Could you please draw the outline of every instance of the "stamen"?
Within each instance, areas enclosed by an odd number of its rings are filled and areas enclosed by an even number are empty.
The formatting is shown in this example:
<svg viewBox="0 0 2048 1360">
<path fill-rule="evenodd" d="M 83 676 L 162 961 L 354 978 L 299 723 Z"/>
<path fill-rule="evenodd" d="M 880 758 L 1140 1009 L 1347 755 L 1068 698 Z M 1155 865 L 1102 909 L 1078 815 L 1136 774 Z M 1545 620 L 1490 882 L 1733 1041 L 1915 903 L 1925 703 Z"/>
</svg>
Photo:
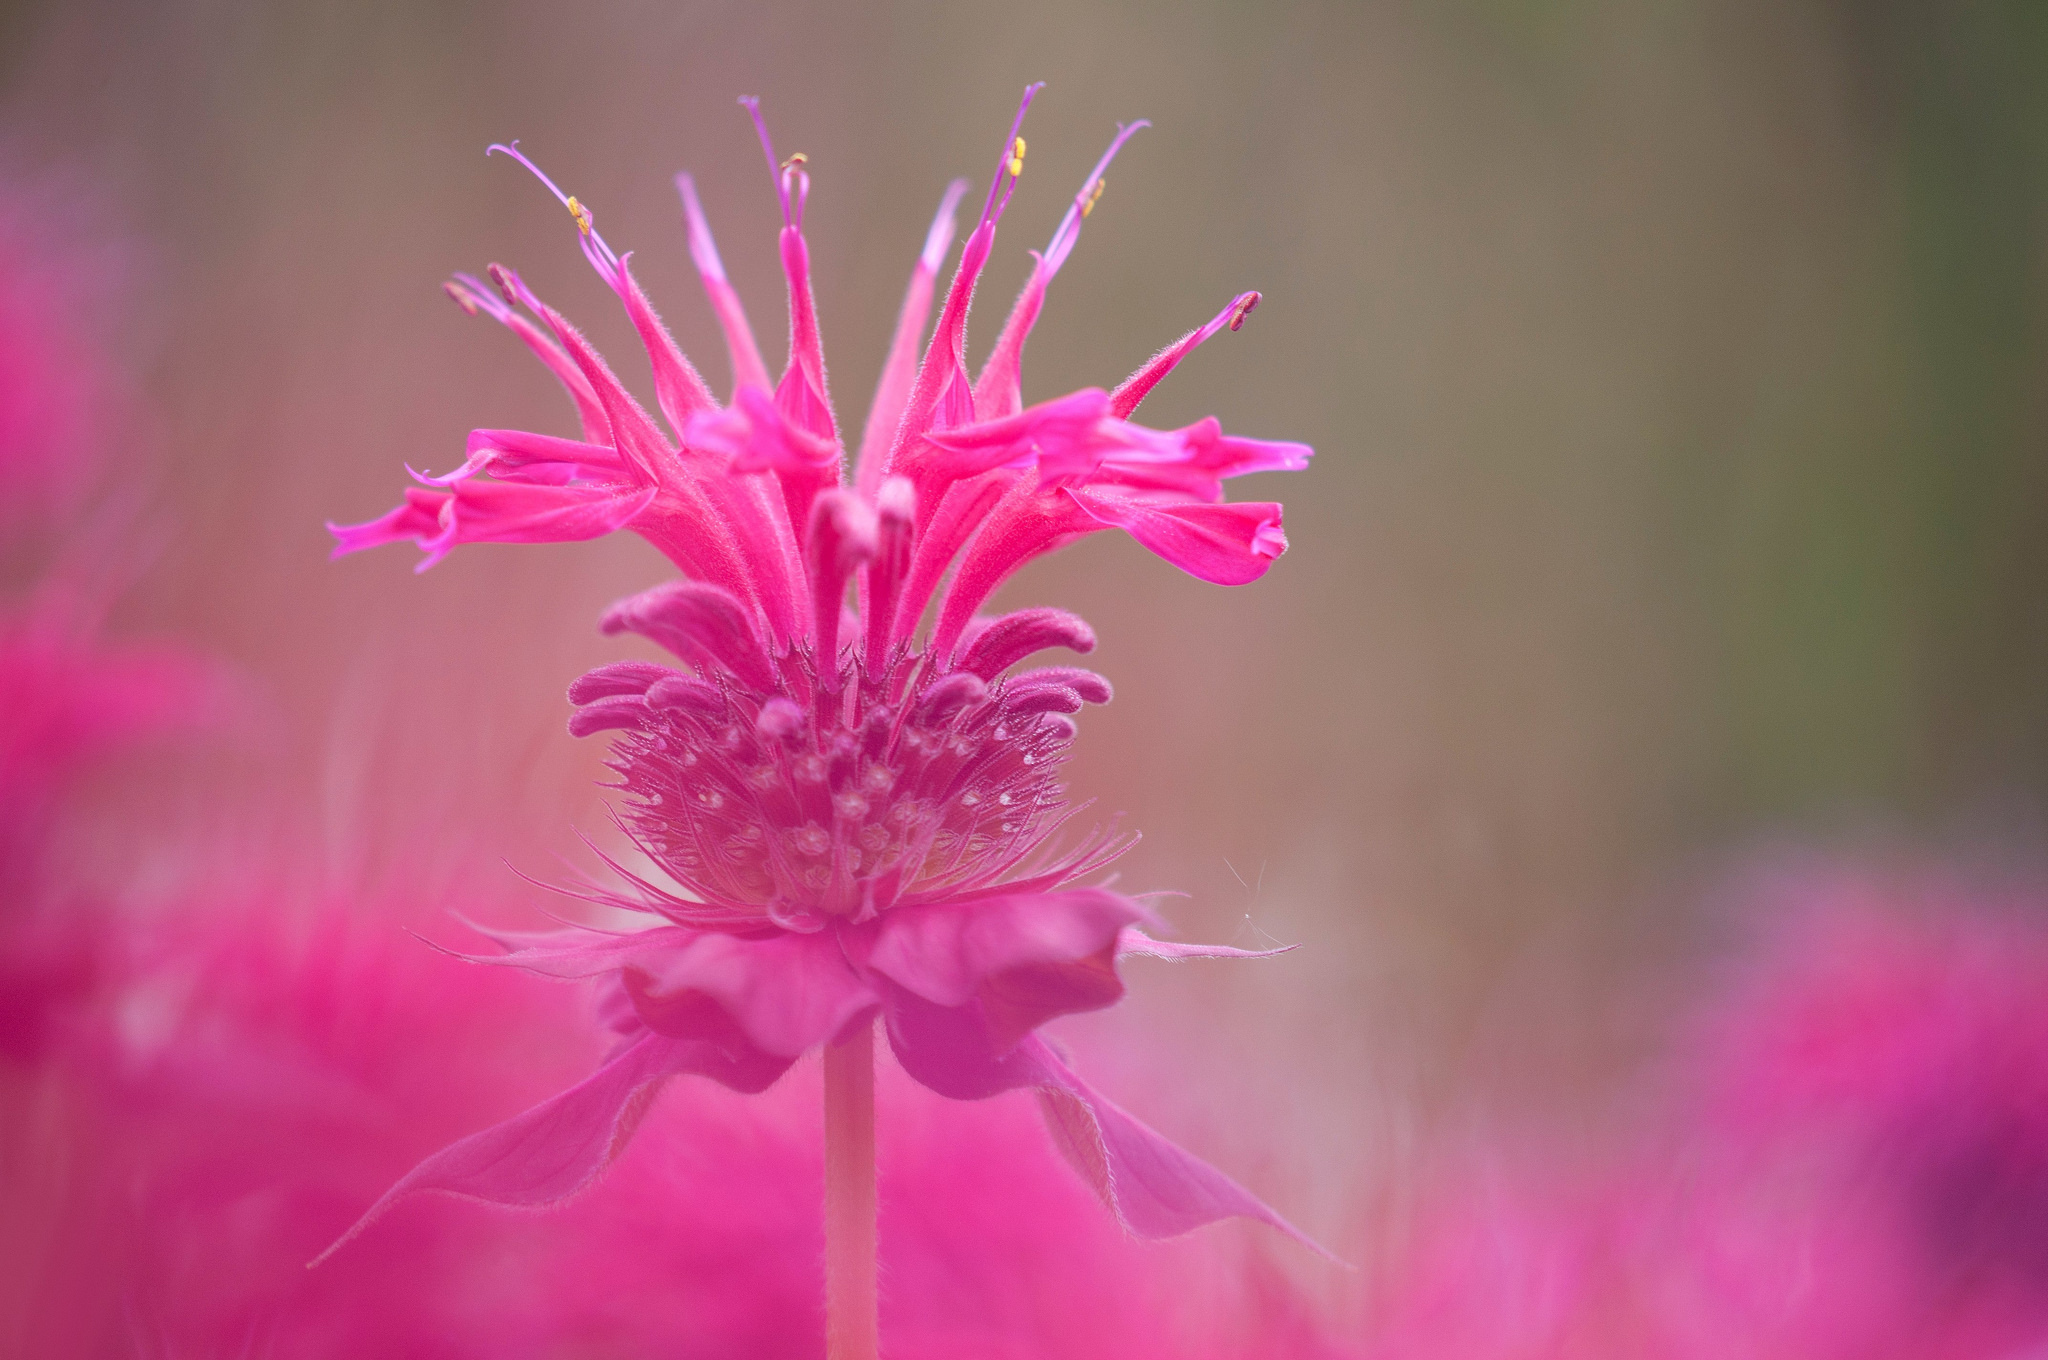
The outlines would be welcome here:
<svg viewBox="0 0 2048 1360">
<path fill-rule="evenodd" d="M 801 153 L 794 154 L 786 161 L 777 161 L 771 138 L 759 109 L 759 97 L 742 96 L 738 101 L 748 112 L 754 124 L 776 185 L 786 227 L 800 227 L 801 202 L 807 195 L 808 183 L 807 174 L 801 169 L 808 159 Z M 790 184 L 793 176 L 803 176 L 796 212 L 792 211 Z"/>
<path fill-rule="evenodd" d="M 1138 120 L 1128 125 L 1119 125 L 1115 136 L 1086 179 L 1055 231 L 1045 253 L 1046 266 L 1056 273 L 1077 241 L 1081 222 L 1091 213 L 1106 187 L 1105 172 L 1127 141 L 1139 131 L 1151 126 L 1147 120 Z"/>
<path fill-rule="evenodd" d="M 1261 300 L 1261 293 L 1248 291 L 1241 294 L 1207 323 L 1182 337 L 1156 355 L 1110 394 L 1111 414 L 1120 419 L 1128 419 L 1143 398 L 1192 351 L 1226 328 L 1234 332 L 1240 329 L 1248 316 Z"/>
<path fill-rule="evenodd" d="M 595 230 L 594 217 L 589 208 L 573 196 L 567 194 L 531 160 L 519 150 L 517 140 L 509 144 L 491 144 L 485 154 L 502 153 L 514 159 L 531 172 L 563 205 L 577 222 L 586 258 L 609 285 L 618 286 L 619 257 Z"/>
<path fill-rule="evenodd" d="M 807 165 L 808 159 L 806 153 L 796 152 L 781 163 L 781 170 L 785 173 L 789 172 L 792 168 Z"/>
<path fill-rule="evenodd" d="M 1044 82 L 1036 82 L 1026 87 L 1009 133 L 977 227 L 987 224 L 992 218 L 999 218 L 1021 173 L 1025 144 L 1021 136 L 1021 126 L 1032 100 L 1044 87 Z"/>
<path fill-rule="evenodd" d="M 484 300 L 458 282 L 451 280 L 443 283 L 444 292 L 469 315 L 478 315 Z"/>
</svg>

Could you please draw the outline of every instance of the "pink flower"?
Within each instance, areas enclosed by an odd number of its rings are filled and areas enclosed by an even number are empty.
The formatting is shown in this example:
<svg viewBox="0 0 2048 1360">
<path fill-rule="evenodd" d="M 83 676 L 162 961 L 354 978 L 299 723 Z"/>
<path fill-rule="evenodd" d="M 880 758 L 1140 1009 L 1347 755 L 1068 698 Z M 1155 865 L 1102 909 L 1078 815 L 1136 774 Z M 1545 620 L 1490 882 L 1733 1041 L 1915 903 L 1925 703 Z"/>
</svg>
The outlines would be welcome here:
<svg viewBox="0 0 2048 1360">
<path fill-rule="evenodd" d="M 809 183 L 801 155 L 780 163 L 749 100 L 780 194 L 790 307 L 790 362 L 772 386 L 687 177 L 679 179 L 694 257 L 728 341 L 736 391 L 722 407 L 672 341 L 586 206 L 540 177 L 573 214 L 585 259 L 621 299 L 648 352 L 667 433 L 635 402 L 584 338 L 505 267 L 449 284 L 451 297 L 510 328 L 562 382 L 581 416 L 581 439 L 478 429 L 458 470 L 423 482 L 380 520 L 336 529 L 337 554 L 410 537 L 434 560 L 467 541 L 574 541 L 630 527 L 661 549 L 687 576 L 616 604 L 602 627 L 652 638 L 695 672 L 630 661 L 594 670 L 571 686 L 575 734 L 615 730 L 623 829 L 680 890 L 617 869 L 628 888 L 586 895 L 643 916 L 649 928 L 617 935 L 581 930 L 502 938 L 504 962 L 561 978 L 602 978 L 617 1049 L 589 1080 L 517 1118 L 429 1157 L 379 1204 L 428 1188 L 523 1204 L 554 1203 L 588 1183 L 632 1133 L 645 1087 L 673 1073 L 699 1073 L 740 1091 L 763 1091 L 803 1053 L 864 1029 L 879 1013 L 903 1068 L 932 1091 L 961 1100 L 1030 1088 L 1067 1156 L 1134 1233 L 1164 1237 L 1231 1214 L 1287 1226 L 1254 1196 L 1097 1095 L 1036 1032 L 1048 1019 L 1110 1005 L 1122 995 L 1118 958 L 1240 955 L 1242 951 L 1160 943 L 1141 932 L 1154 918 L 1135 898 L 1073 882 L 1103 868 L 1128 843 L 1100 829 L 1061 849 L 1055 839 L 1074 814 L 1056 778 L 1083 705 L 1109 700 L 1109 682 L 1077 667 L 1012 670 L 1041 649 L 1095 645 L 1085 621 L 1046 607 L 987 619 L 976 612 L 1002 581 L 1034 557 L 1111 526 L 1198 577 L 1233 584 L 1255 580 L 1285 547 L 1278 504 L 1224 502 L 1224 478 L 1306 465 L 1308 447 L 1225 436 L 1213 419 L 1168 432 L 1130 421 L 1139 401 L 1198 343 L 1248 314 L 1259 295 L 1246 293 L 1118 386 L 1024 407 L 1020 368 L 1024 342 L 1099 193 L 1110 158 L 1141 123 L 1122 130 L 1074 198 L 977 379 L 965 369 L 967 306 L 1024 163 L 1023 121 L 1028 89 L 921 363 L 915 355 L 963 185 L 949 188 L 919 258 L 853 472 L 828 392 L 802 224 Z M 936 601 L 937 625 L 920 646 L 918 624 Z"/>
</svg>

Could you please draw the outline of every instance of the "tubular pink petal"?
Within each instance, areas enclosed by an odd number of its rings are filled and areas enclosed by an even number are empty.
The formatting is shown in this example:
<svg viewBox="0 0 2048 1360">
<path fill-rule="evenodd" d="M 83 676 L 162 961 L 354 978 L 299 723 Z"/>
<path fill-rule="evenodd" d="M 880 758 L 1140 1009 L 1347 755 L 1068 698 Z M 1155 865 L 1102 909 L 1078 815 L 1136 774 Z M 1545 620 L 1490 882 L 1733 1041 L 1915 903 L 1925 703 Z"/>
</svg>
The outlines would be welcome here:
<svg viewBox="0 0 2048 1360">
<path fill-rule="evenodd" d="M 837 442 L 836 420 L 831 410 L 822 345 L 811 284 L 807 245 L 799 229 L 785 226 L 778 242 L 788 284 L 790 323 L 788 366 L 775 394 L 778 404 L 791 418 L 818 437 Z"/>
<path fill-rule="evenodd" d="M 512 331 L 560 381 L 576 407 L 585 439 L 594 443 L 606 441 L 609 424 L 593 389 L 576 365 L 550 337 L 525 317 L 517 313 L 480 280 L 460 273 L 443 288 L 470 315 L 485 313 Z"/>
<path fill-rule="evenodd" d="M 956 658 L 955 665 L 988 681 L 1031 654 L 1057 646 L 1085 655 L 1096 647 L 1096 634 L 1083 618 L 1066 611 L 1048 607 L 1035 607 L 1007 614 L 988 622 Z"/>
<path fill-rule="evenodd" d="M 1058 685 L 1045 685 L 1014 692 L 1005 691 L 1004 708 L 1006 713 L 1027 714 L 1071 714 L 1081 711 L 1085 701 L 1078 691 L 1070 687 Z"/>
<path fill-rule="evenodd" d="M 335 558 L 391 543 L 410 540 L 423 544 L 440 533 L 440 511 L 450 497 L 448 493 L 406 487 L 402 502 L 386 514 L 370 521 L 353 525 L 339 525 L 329 521 L 325 526 L 336 541 L 330 556 Z"/>
<path fill-rule="evenodd" d="M 678 174 L 676 183 L 684 205 L 691 256 L 700 274 L 727 344 L 735 391 L 749 385 L 767 389 L 770 385 L 769 376 L 737 293 L 728 280 L 690 174 Z"/>
<path fill-rule="evenodd" d="M 949 183 L 928 232 L 924 247 L 912 272 L 882 372 L 864 429 L 856 465 L 856 485 L 865 497 L 874 498 L 884 475 L 884 465 L 901 422 L 917 368 L 917 346 L 932 303 L 937 272 L 955 233 L 957 204 L 969 185 L 963 178 Z"/>
<path fill-rule="evenodd" d="M 655 381 L 658 403 L 673 429 L 679 433 L 692 414 L 714 408 L 716 403 L 701 378 L 675 343 L 629 270 L 630 253 L 623 257 L 614 252 L 595 229 L 592 212 L 572 196 L 566 195 L 518 149 L 516 142 L 509 146 L 495 145 L 488 150 L 505 153 L 523 164 L 563 203 L 577 223 L 580 248 L 595 271 L 620 298 L 648 354 Z"/>
<path fill-rule="evenodd" d="M 1112 409 L 1117 417 L 1128 418 L 1146 395 L 1193 350 L 1226 327 L 1233 331 L 1240 329 L 1246 318 L 1261 300 L 1261 293 L 1248 291 L 1239 295 L 1210 321 L 1165 348 L 1117 387 L 1112 395 Z"/>
<path fill-rule="evenodd" d="M 836 478 L 837 444 L 815 435 L 790 419 L 763 388 L 743 387 L 729 408 L 695 418 L 686 432 L 686 442 L 697 448 L 730 456 L 734 473 L 773 472 L 773 484 L 732 488 L 732 524 L 743 536 L 756 563 L 755 579 L 788 596 L 803 593 L 798 528 L 807 529 L 811 500 Z M 786 633 L 793 623 L 777 620 L 778 635 Z"/>
<path fill-rule="evenodd" d="M 603 616 L 599 628 L 607 635 L 629 630 L 647 637 L 696 666 L 709 659 L 761 693 L 777 689 L 775 669 L 753 626 L 750 611 L 725 590 L 706 582 L 683 581 L 664 584 L 614 604 Z"/>
<path fill-rule="evenodd" d="M 791 1059 L 835 1037 L 856 1019 L 877 1009 L 880 998 L 849 964 L 840 941 L 830 931 L 813 934 L 781 933 L 765 939 L 747 939 L 704 931 L 666 954 L 639 956 L 627 974 L 627 987 L 640 1018 L 655 1032 L 677 1038 L 727 1041 L 726 1029 L 735 1027 L 748 1045 L 776 1058 Z"/>
<path fill-rule="evenodd" d="M 717 719 L 726 714 L 727 702 L 721 690 L 709 681 L 672 673 L 652 684 L 646 692 L 647 701 L 655 708 L 663 711 L 693 713 L 701 717 Z"/>
<path fill-rule="evenodd" d="M 580 705 L 615 695 L 644 695 L 653 684 L 671 677 L 681 678 L 678 672 L 656 663 L 637 661 L 623 661 L 602 666 L 580 677 L 569 686 L 567 698 L 571 704 Z"/>
<path fill-rule="evenodd" d="M 573 737 L 584 738 L 605 730 L 637 730 L 645 726 L 653 715 L 647 700 L 642 695 L 621 695 L 593 700 L 572 713 L 567 723 L 567 729 Z"/>
<path fill-rule="evenodd" d="M 940 678 L 925 688 L 917 698 L 917 712 L 922 721 L 936 724 L 944 721 L 963 707 L 978 704 L 986 697 L 987 687 L 977 675 L 956 671 Z"/>
<path fill-rule="evenodd" d="M 926 513 L 936 512 L 941 487 L 926 485 L 922 470 L 915 465 L 918 447 L 928 429 L 970 423 L 974 417 L 972 386 L 965 363 L 965 329 L 974 286 L 989 256 L 998 223 L 1021 168 L 1018 134 L 1031 101 L 1043 86 L 1042 81 L 1025 89 L 976 228 L 969 234 L 934 332 L 918 369 L 884 472 L 902 472 L 917 486 L 920 506 Z"/>
<path fill-rule="evenodd" d="M 655 490 L 596 485 L 545 486 L 526 483 L 470 480 L 458 483 L 441 509 L 441 532 L 435 540 L 421 545 L 438 554 L 460 544 L 483 542 L 525 543 L 582 541 L 604 536 L 632 523 L 653 502 Z"/>
<path fill-rule="evenodd" d="M 1084 534 L 1098 531 L 1103 525 L 1066 496 L 1042 494 L 1036 473 L 1021 477 L 977 529 L 948 588 L 932 638 L 932 650 L 939 655 L 952 654 L 963 631 L 985 600 L 1010 576 L 1033 559 L 1068 544 Z"/>
<path fill-rule="evenodd" d="M 730 1053 L 703 1041 L 679 1041 L 648 1034 L 624 1049 L 584 1082 L 503 1123 L 464 1138 L 426 1159 L 394 1185 L 354 1226 L 311 1264 L 317 1265 L 351 1241 L 399 1201 L 417 1193 L 436 1192 L 513 1206 L 540 1207 L 562 1202 L 591 1184 L 622 1151 L 647 1109 L 649 1087 L 672 1075 L 701 1074 L 741 1092 L 764 1091 L 790 1064 L 761 1053 Z"/>
<path fill-rule="evenodd" d="M 1068 491 L 1071 501 L 1099 523 L 1121 527 L 1152 552 L 1199 579 L 1222 585 L 1243 585 L 1259 578 L 1288 545 L 1281 527 L 1282 507 L 1276 503 L 1246 502 L 1217 504 L 1195 503 L 1158 504 L 1092 491 Z"/>
<path fill-rule="evenodd" d="M 605 414 L 610 442 L 636 478 L 645 484 L 657 481 L 662 470 L 675 466 L 674 455 L 651 418 L 614 375 L 597 350 L 557 312 L 534 299 L 529 302 L 588 381 Z"/>
<path fill-rule="evenodd" d="M 1020 674 L 1006 683 L 1005 694 L 1015 696 L 1039 687 L 1052 686 L 1072 691 L 1088 704 L 1103 705 L 1113 700 L 1113 689 L 1109 681 L 1098 673 L 1078 667 L 1047 667 Z"/>
<path fill-rule="evenodd" d="M 914 489 L 907 478 L 893 476 L 883 479 L 874 497 L 877 521 L 877 550 L 864 575 L 862 608 L 866 630 L 865 661 L 870 674 L 881 675 L 886 668 L 891 641 L 890 628 L 902 584 L 911 560 L 916 504 Z"/>
<path fill-rule="evenodd" d="M 1108 394 L 1099 388 L 1082 389 L 1022 411 L 949 430 L 931 432 L 929 442 L 945 456 L 933 459 L 930 465 L 938 475 L 959 480 L 1003 467 L 1020 468 L 1046 457 L 1057 456 L 1062 466 L 1084 464 L 1091 469 L 1101 456 L 1071 451 L 1078 445 L 1097 450 L 1113 446 L 1102 434 L 1108 412 Z"/>
<path fill-rule="evenodd" d="M 850 488 L 834 488 L 820 494 L 814 502 L 805 549 L 813 595 L 813 636 L 820 676 L 829 688 L 836 688 L 840 617 L 849 581 L 860 566 L 874 558 L 878 544 L 876 513 Z"/>
<path fill-rule="evenodd" d="M 815 473 L 829 465 L 837 449 L 828 439 L 821 439 L 787 417 L 763 388 L 748 387 L 740 389 L 730 407 L 696 417 L 688 427 L 686 438 L 692 447 L 730 456 L 733 473 L 781 472 Z"/>
<path fill-rule="evenodd" d="M 710 391 L 670 334 L 630 272 L 631 252 L 619 259 L 614 285 L 648 354 L 653 373 L 658 403 L 673 430 L 679 438 L 692 416 L 718 407 Z"/>
<path fill-rule="evenodd" d="M 1043 306 L 1047 289 L 1078 241 L 1083 219 L 1091 212 L 1103 189 L 1103 175 L 1126 141 L 1150 123 L 1141 120 L 1127 126 L 1121 126 L 1068 208 L 1042 256 L 1036 256 L 1033 270 L 1015 303 L 975 385 L 975 408 L 981 419 L 1008 415 L 1021 408 L 1021 366 L 1024 347 Z"/>
<path fill-rule="evenodd" d="M 538 464 L 559 465 L 622 478 L 630 472 L 613 447 L 514 430 L 476 429 L 468 436 L 465 462 L 454 472 L 438 477 L 414 473 L 417 480 L 431 486 L 447 486 L 483 473 L 504 476 Z"/>
<path fill-rule="evenodd" d="M 945 486 L 938 511 L 917 536 L 910 572 L 892 624 L 892 642 L 909 641 L 944 574 L 963 545 L 969 541 L 992 512 L 1012 493 L 1019 480 L 1016 474 L 999 471 Z"/>
</svg>

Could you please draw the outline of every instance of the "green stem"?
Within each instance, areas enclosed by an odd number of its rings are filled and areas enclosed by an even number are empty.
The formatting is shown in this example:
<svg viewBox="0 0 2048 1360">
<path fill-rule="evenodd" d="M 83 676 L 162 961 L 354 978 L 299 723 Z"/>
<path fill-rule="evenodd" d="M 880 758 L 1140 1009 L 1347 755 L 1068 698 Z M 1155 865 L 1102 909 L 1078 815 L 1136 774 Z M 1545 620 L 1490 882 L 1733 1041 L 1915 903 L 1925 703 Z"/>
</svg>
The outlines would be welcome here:
<svg viewBox="0 0 2048 1360">
<path fill-rule="evenodd" d="M 877 1245 L 873 1078 L 873 1027 L 870 1023 L 842 1042 L 827 1045 L 824 1058 L 826 1289 L 827 1360 L 878 1360 Z"/>
</svg>

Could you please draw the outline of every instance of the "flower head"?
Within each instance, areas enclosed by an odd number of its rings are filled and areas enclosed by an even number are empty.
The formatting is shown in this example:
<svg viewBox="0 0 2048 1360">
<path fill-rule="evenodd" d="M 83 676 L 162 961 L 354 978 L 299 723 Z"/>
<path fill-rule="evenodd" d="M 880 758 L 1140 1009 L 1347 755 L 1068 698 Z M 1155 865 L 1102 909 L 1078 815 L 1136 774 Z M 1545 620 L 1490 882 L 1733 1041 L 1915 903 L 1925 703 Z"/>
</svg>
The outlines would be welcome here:
<svg viewBox="0 0 2048 1360">
<path fill-rule="evenodd" d="M 1098 1097 L 1034 1032 L 1051 1017 L 1107 1006 L 1123 993 L 1116 958 L 1241 953 L 1155 942 L 1137 930 L 1151 915 L 1128 895 L 1068 885 L 1105 865 L 1124 844 L 1103 829 L 1059 844 L 1071 814 L 1057 776 L 1082 706 L 1110 699 L 1109 682 L 1078 667 L 1013 668 L 1046 648 L 1092 649 L 1089 625 L 1055 608 L 981 616 L 990 593 L 1027 562 L 1087 534 L 1114 527 L 1200 578 L 1234 585 L 1255 580 L 1286 547 L 1278 504 L 1225 502 L 1225 478 L 1307 464 L 1308 447 L 1226 436 L 1214 420 L 1158 431 L 1130 419 L 1142 399 L 1195 345 L 1241 323 L 1259 297 L 1247 292 L 1113 390 L 1089 389 L 1026 408 L 1021 395 L 1021 354 L 1052 280 L 1075 246 L 1113 156 L 1142 124 L 1123 127 L 1064 213 L 978 377 L 965 366 L 968 304 L 1025 163 L 1022 120 L 1037 86 L 1027 89 L 921 361 L 916 353 L 964 185 L 949 186 L 915 266 L 872 412 L 852 461 L 830 398 L 803 225 L 810 182 L 803 155 L 778 158 L 756 102 L 746 100 L 778 191 L 789 302 L 789 362 L 772 385 L 688 176 L 679 179 L 692 251 L 727 341 L 736 386 L 722 405 L 671 339 L 587 204 L 562 191 L 514 146 L 493 147 L 528 167 L 569 211 L 583 256 L 620 299 L 648 352 L 664 427 L 634 400 L 583 336 L 506 267 L 447 285 L 459 305 L 509 327 L 565 386 L 579 414 L 581 439 L 481 428 L 457 470 L 422 482 L 383 518 L 335 530 L 338 553 L 412 538 L 433 562 L 463 542 L 576 540 L 630 528 L 658 547 L 685 576 L 613 605 L 602 627 L 653 639 L 688 668 L 622 661 L 573 684 L 573 733 L 614 732 L 622 828 L 676 886 L 663 887 L 616 865 L 625 889 L 592 886 L 587 896 L 646 915 L 649 929 L 507 937 L 501 960 L 556 976 L 601 978 L 620 1049 L 583 1087 L 427 1161 L 393 1192 L 434 1187 L 529 1203 L 551 1202 L 588 1181 L 624 1140 L 645 1085 L 673 1072 L 699 1072 L 740 1090 L 765 1089 L 802 1053 L 883 1016 L 904 1068 L 931 1089 L 963 1100 L 1031 1087 L 1072 1159 L 1134 1231 L 1162 1236 L 1232 1213 L 1280 1221 L 1246 1191 Z"/>
</svg>

